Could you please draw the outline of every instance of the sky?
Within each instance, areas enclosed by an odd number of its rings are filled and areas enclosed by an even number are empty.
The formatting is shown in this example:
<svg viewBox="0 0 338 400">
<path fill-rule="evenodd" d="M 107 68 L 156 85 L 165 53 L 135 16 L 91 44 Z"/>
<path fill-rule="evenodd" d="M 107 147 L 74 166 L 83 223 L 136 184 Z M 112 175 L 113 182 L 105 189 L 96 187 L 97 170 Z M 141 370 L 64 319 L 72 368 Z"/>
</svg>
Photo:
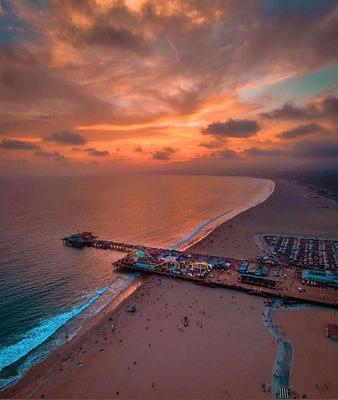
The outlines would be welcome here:
<svg viewBox="0 0 338 400">
<path fill-rule="evenodd" d="M 129 0 L 0 0 L 0 168 L 3 174 L 39 174 L 152 172 L 207 173 L 247 172 L 255 169 L 264 171 L 338 168 L 338 0 L 207 0 L 162 1 Z"/>
</svg>

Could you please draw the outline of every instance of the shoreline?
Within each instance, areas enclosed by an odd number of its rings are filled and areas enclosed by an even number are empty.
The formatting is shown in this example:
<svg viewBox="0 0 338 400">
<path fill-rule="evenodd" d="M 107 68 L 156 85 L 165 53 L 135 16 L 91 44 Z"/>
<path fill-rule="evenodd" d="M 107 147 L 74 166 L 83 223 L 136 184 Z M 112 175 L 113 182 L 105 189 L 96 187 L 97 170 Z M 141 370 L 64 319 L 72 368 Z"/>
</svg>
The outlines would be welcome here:
<svg viewBox="0 0 338 400">
<path fill-rule="evenodd" d="M 119 308 L 131 297 L 133 293 L 137 291 L 148 278 L 147 276 L 141 275 L 134 280 L 129 286 L 122 291 L 103 308 L 96 314 L 90 318 L 88 318 L 75 335 L 50 352 L 46 357 L 36 364 L 35 364 L 20 378 L 7 386 L 2 390 L 0 390 L 0 398 L 15 397 L 16 392 L 19 391 L 30 384 L 30 376 L 38 376 L 47 369 L 52 368 L 53 364 L 60 361 L 67 352 L 72 350 L 72 348 L 76 346 L 86 334 L 90 334 L 91 330 L 95 329 L 106 316 L 108 312 L 110 314 L 118 311 Z"/>
<path fill-rule="evenodd" d="M 145 285 L 142 284 L 148 281 L 148 277 L 143 277 L 139 286 L 131 293 L 123 298 L 123 300 L 114 309 L 113 305 L 114 301 L 110 303 L 97 314 L 94 318 L 87 321 L 76 336 L 69 342 L 57 349 L 42 362 L 32 367 L 23 378 L 9 386 L 5 390 L 0 393 L 0 397 L 15 397 L 17 392 L 29 394 L 29 387 L 31 386 L 33 377 L 40 376 L 43 372 L 48 370 L 51 366 L 51 359 L 57 360 L 61 357 L 60 354 L 66 354 L 70 349 L 74 348 L 78 345 L 89 330 L 98 330 L 101 323 L 103 323 L 107 313 L 110 315 L 114 315 L 118 313 L 118 309 L 126 305 L 140 289 Z M 221 243 L 221 241 L 217 240 L 217 236 L 221 230 L 228 232 L 229 226 L 233 227 L 234 220 L 245 219 L 258 209 L 261 210 L 268 203 L 272 201 L 271 198 L 277 196 L 276 192 L 273 192 L 263 203 L 259 203 L 217 226 L 206 236 L 202 237 L 197 243 L 193 243 L 190 247 L 193 250 L 200 251 L 201 246 L 205 250 L 206 245 L 209 249 L 209 252 L 212 253 L 212 245 L 215 245 L 215 242 Z M 251 245 L 254 244 L 254 234 L 250 238 Z M 226 252 L 226 249 L 223 251 L 219 245 L 219 252 Z M 87 329 L 83 328 L 88 324 L 91 326 Z M 124 290 L 118 297 L 123 295 Z"/>
<path fill-rule="evenodd" d="M 230 257 L 239 259 L 244 258 L 254 258 L 263 254 L 255 239 L 262 235 L 273 233 L 277 235 L 283 235 L 307 237 L 338 238 L 338 233 L 335 222 L 336 218 L 337 203 L 333 200 L 322 196 L 314 196 L 307 187 L 296 183 L 284 180 L 275 180 L 276 187 L 266 201 L 235 216 L 230 220 L 217 227 L 205 238 L 192 246 L 193 250 L 200 253 Z"/>
<path fill-rule="evenodd" d="M 268 200 L 273 193 L 276 187 L 276 185 L 274 181 L 270 179 L 264 179 L 269 182 L 267 189 L 262 195 L 262 197 L 258 198 L 253 202 L 249 205 L 237 208 L 233 210 L 221 212 L 221 213 L 205 221 L 200 224 L 192 231 L 186 235 L 180 240 L 171 246 L 169 247 L 173 249 L 177 249 L 181 251 L 185 251 L 191 248 L 200 242 L 208 236 L 215 230 L 222 225 L 241 214 L 263 203 Z"/>
<path fill-rule="evenodd" d="M 186 235 L 187 239 L 183 238 L 178 242 L 169 247 L 185 251 L 192 248 L 207 237 L 220 226 L 224 224 L 239 215 L 265 202 L 271 196 L 277 186 L 274 181 L 270 179 L 264 179 L 269 182 L 267 188 L 261 196 L 254 199 L 255 201 L 248 206 L 240 207 L 234 210 L 225 211 L 203 222 L 199 225 L 191 232 Z M 128 287 L 121 292 L 118 296 L 114 298 L 96 314 L 86 320 L 77 333 L 58 347 L 54 348 L 35 364 L 34 364 L 17 379 L 0 389 L 0 396 L 13 388 L 15 388 L 29 375 L 31 371 L 36 369 L 55 355 L 62 351 L 67 351 L 71 343 L 75 346 L 77 341 L 93 327 L 105 316 L 106 312 L 112 313 L 118 310 L 120 303 L 119 301 L 112 310 L 111 307 L 120 296 L 123 296 L 123 301 L 127 301 L 130 296 L 135 292 L 128 290 L 132 288 L 139 282 L 139 278 L 135 278 L 137 279 Z M 140 280 L 141 284 L 145 282 L 149 277 L 143 274 L 143 279 Z M 128 293 L 126 297 L 123 294 Z M 139 288 L 137 286 L 135 290 Z"/>
<path fill-rule="evenodd" d="M 255 197 L 252 203 L 246 206 L 239 207 L 233 210 L 221 212 L 221 213 L 203 222 L 177 242 L 169 246 L 170 248 L 177 249 L 181 251 L 186 251 L 203 240 L 216 229 L 223 224 L 242 213 L 255 207 L 260 204 L 264 203 L 271 195 L 274 191 L 276 186 L 274 181 L 269 179 L 263 179 L 267 181 L 267 186 L 264 191 Z M 34 363 L 19 377 L 6 385 L 2 388 L 0 388 L 0 398 L 2 393 L 17 385 L 33 368 L 43 363 L 56 352 L 64 346 L 75 340 L 79 335 L 83 335 L 86 331 L 86 327 L 98 315 L 104 312 L 115 301 L 116 297 L 115 297 L 95 315 L 88 318 L 85 322 L 71 338 L 67 340 L 57 347 L 53 348 L 43 356 L 41 358 L 38 362 Z M 122 290 L 122 291 L 117 297 L 128 291 L 129 287 L 133 287 L 134 282 L 132 282 L 128 288 Z M 45 342 L 43 342 L 31 351 L 38 349 Z M 56 331 L 48 340 L 58 333 L 58 331 Z M 68 321 L 70 324 L 72 321 Z"/>
<path fill-rule="evenodd" d="M 97 343 L 99 354 L 104 354 L 100 351 L 106 351 L 105 345 L 109 346 L 104 341 L 100 343 L 96 340 L 99 336 L 103 335 L 104 340 L 108 339 L 111 323 L 119 325 L 118 317 L 128 316 L 128 309 L 135 303 L 135 297 L 139 299 L 146 298 L 154 288 L 154 285 L 158 286 L 157 279 L 151 276 L 141 276 L 137 286 L 132 292 L 124 295 L 120 300 L 118 304 L 109 304 L 109 310 L 103 310 L 96 316 L 95 321 L 89 320 L 90 324 L 69 342 L 59 348 L 46 359 L 39 364 L 35 365 L 22 379 L 4 391 L 0 393 L 0 398 L 52 397 L 61 398 L 73 397 L 66 395 L 60 396 L 58 392 L 52 396 L 47 395 L 36 396 L 36 391 L 48 384 L 50 377 L 58 379 L 61 371 L 67 373 L 67 364 L 71 364 L 75 367 L 75 371 L 81 372 L 83 359 L 83 349 L 90 349 L 88 342 L 93 335 L 92 345 Z M 244 302 L 246 305 L 245 309 L 249 308 L 249 303 L 251 309 L 255 311 L 257 303 L 258 307 L 255 316 L 255 323 L 261 331 L 263 335 L 265 330 L 258 317 L 264 309 L 264 299 L 259 297 L 254 296 L 254 301 L 247 294 L 228 289 L 225 294 L 223 289 L 213 289 L 212 291 L 200 285 L 194 285 L 188 284 L 190 289 L 194 291 L 203 291 L 205 295 L 213 296 L 218 290 L 221 298 L 228 298 L 229 304 L 233 304 L 234 309 Z M 173 284 L 172 279 L 161 279 L 160 287 L 166 286 L 171 292 L 179 290 L 181 293 L 183 288 L 181 282 L 176 280 Z M 249 324 L 244 331 L 245 336 L 251 324 L 247 319 L 245 322 Z M 270 373 L 270 368 L 265 368 L 267 380 Z M 266 346 L 270 340 L 267 333 L 268 338 L 264 337 Z M 226 388 L 225 393 L 227 398 L 230 390 Z M 202 326 L 202 320 L 200 325 L 196 324 L 199 331 Z M 120 391 L 117 391 L 114 397 L 118 397 Z M 196 395 L 194 398 L 205 398 L 205 395 L 201 397 Z M 267 363 L 268 364 L 273 361 L 273 356 Z M 94 398 L 95 396 L 88 394 L 89 398 Z M 260 392 L 260 388 L 258 388 L 256 395 Z M 168 396 L 163 396 L 158 396 L 166 399 Z M 91 354 L 88 354 L 89 360 L 91 359 Z M 37 379 L 40 387 L 37 388 Z M 87 397 L 87 394 L 79 397 Z M 259 396 L 259 398 L 267 397 L 265 396 Z M 225 317 L 222 312 L 221 317 Z M 123 339 L 118 339 L 120 343 Z M 128 353 L 133 354 L 132 350 Z M 109 326 L 107 331 L 107 322 Z M 205 326 L 203 322 L 203 329 Z"/>
</svg>

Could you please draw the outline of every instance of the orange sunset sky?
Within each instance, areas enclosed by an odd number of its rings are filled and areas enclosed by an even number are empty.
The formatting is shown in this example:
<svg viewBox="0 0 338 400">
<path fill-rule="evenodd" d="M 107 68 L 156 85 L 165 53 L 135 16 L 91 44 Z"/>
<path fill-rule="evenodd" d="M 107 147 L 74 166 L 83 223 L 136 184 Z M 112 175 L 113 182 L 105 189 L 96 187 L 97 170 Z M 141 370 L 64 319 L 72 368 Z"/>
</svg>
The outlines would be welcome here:
<svg viewBox="0 0 338 400">
<path fill-rule="evenodd" d="M 260 169 L 338 167 L 338 1 L 294 0 L 230 1 L 54 0 L 0 0 L 0 166 L 3 174 L 52 173 L 101 173 L 139 171 L 221 172 Z"/>
</svg>

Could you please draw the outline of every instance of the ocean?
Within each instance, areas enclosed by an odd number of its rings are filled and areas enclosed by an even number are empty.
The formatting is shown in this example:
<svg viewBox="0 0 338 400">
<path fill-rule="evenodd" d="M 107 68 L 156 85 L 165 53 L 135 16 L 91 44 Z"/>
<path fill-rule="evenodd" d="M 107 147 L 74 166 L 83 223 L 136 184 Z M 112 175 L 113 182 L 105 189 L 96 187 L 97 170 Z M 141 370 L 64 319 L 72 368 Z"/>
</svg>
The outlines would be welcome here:
<svg viewBox="0 0 338 400">
<path fill-rule="evenodd" d="M 269 180 L 241 177 L 184 176 L 142 176 L 86 177 L 49 177 L 1 178 L 0 213 L 0 389 L 17 380 L 34 364 L 46 357 L 52 350 L 73 337 L 86 320 L 97 313 L 136 278 L 136 274 L 119 274 L 113 271 L 111 263 L 120 257 L 118 253 L 87 248 L 79 250 L 63 246 L 61 238 L 72 233 L 87 230 L 104 239 L 156 246 L 184 248 L 205 235 L 221 223 L 243 211 L 265 200 L 273 192 L 274 184 Z"/>
</svg>

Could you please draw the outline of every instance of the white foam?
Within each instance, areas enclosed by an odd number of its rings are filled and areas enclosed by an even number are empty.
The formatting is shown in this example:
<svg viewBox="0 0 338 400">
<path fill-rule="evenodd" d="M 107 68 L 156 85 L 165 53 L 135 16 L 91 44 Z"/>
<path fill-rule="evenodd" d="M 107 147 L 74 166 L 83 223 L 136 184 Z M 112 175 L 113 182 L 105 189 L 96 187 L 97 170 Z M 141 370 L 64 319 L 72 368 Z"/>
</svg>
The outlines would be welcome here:
<svg viewBox="0 0 338 400">
<path fill-rule="evenodd" d="M 14 344 L 0 349 L 0 372 L 6 367 L 11 365 L 22 358 L 26 357 L 25 361 L 19 366 L 16 374 L 6 378 L 0 378 L 0 390 L 20 379 L 33 365 L 43 360 L 55 349 L 62 345 L 65 341 L 69 341 L 73 339 L 81 329 L 83 323 L 100 312 L 104 308 L 136 279 L 139 274 L 126 274 L 118 276 L 110 286 L 105 286 L 99 289 L 92 295 L 88 299 L 85 303 L 67 312 L 61 313 L 48 319 L 42 320 L 39 325 L 27 332 Z M 46 343 L 52 336 L 53 340 L 49 343 Z M 56 331 L 60 331 L 59 335 L 55 337 Z M 67 334 L 65 337 L 65 328 L 67 325 Z M 68 324 L 74 320 L 73 325 Z"/>
<path fill-rule="evenodd" d="M 91 296 L 87 302 L 75 308 L 70 311 L 61 313 L 52 317 L 41 321 L 39 325 L 26 332 L 22 338 L 15 343 L 6 347 L 0 348 L 0 372 L 6 367 L 16 362 L 25 356 L 44 342 L 71 319 L 86 309 L 108 289 L 108 286 L 101 288 L 92 296 Z"/>
<path fill-rule="evenodd" d="M 203 222 L 197 226 L 194 230 L 189 233 L 185 235 L 177 242 L 171 246 L 174 249 L 184 250 L 196 243 L 200 241 L 208 235 L 219 226 L 227 221 L 228 221 L 241 213 L 266 201 L 271 195 L 275 189 L 275 182 L 271 180 L 268 180 L 268 183 L 264 191 L 259 195 L 255 197 L 251 203 L 241 207 L 231 210 L 227 210 L 214 217 Z"/>
<path fill-rule="evenodd" d="M 118 277 L 111 285 L 101 288 L 83 304 L 67 312 L 61 313 L 48 319 L 41 321 L 40 324 L 29 331 L 14 344 L 6 347 L 0 348 L 0 372 L 6 367 L 18 361 L 29 354 L 26 361 L 18 368 L 18 374 L 9 378 L 0 378 L 0 389 L 12 383 L 23 376 L 32 365 L 40 361 L 48 355 L 55 347 L 59 347 L 63 342 L 60 338 L 55 340 L 52 346 L 42 352 L 34 354 L 34 350 L 38 348 L 71 320 L 80 314 L 86 320 L 100 312 L 105 307 L 120 293 L 129 286 L 136 276 L 134 275 L 125 274 Z M 182 250 L 201 240 L 209 234 L 220 225 L 243 212 L 267 200 L 273 192 L 275 188 L 275 183 L 269 179 L 265 191 L 261 193 L 248 205 L 231 210 L 227 210 L 201 223 L 189 233 L 185 235 L 176 243 L 171 246 L 175 248 Z M 69 341 L 80 331 L 80 326 L 76 326 L 68 336 Z M 88 309 L 92 311 L 86 317 L 83 312 Z M 95 308 L 89 307 L 95 302 Z"/>
</svg>

